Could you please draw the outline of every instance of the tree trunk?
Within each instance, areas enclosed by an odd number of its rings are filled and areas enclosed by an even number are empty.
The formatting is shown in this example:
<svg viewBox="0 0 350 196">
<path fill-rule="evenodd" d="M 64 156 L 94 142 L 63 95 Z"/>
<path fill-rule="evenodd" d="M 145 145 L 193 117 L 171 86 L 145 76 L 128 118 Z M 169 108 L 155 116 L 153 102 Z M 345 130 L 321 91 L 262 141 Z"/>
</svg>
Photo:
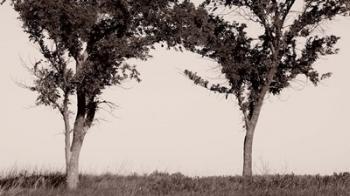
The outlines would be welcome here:
<svg viewBox="0 0 350 196">
<path fill-rule="evenodd" d="M 76 189 L 78 185 L 79 181 L 79 158 L 85 135 L 84 124 L 84 118 L 82 117 L 78 119 L 74 128 L 74 129 L 72 145 L 70 151 L 70 159 L 68 164 L 66 184 L 69 189 Z"/>
<path fill-rule="evenodd" d="M 68 189 L 75 189 L 78 187 L 79 179 L 79 159 L 81 150 L 83 143 L 84 138 L 88 127 L 85 126 L 86 122 L 85 123 L 86 117 L 86 105 L 87 107 L 86 93 L 81 89 L 80 85 L 77 89 L 77 112 L 73 130 L 73 137 L 70 149 L 70 156 L 66 176 L 66 184 Z M 76 66 L 76 76 L 83 72 L 83 68 L 88 56 L 86 49 L 83 55 L 79 56 Z M 66 143 L 69 140 L 66 138 Z"/>
<path fill-rule="evenodd" d="M 256 101 L 254 106 L 253 104 L 253 108 L 250 112 L 251 115 L 246 119 L 246 134 L 244 142 L 243 163 L 243 176 L 247 177 L 251 177 L 253 175 L 252 168 L 252 161 L 253 141 L 254 137 L 255 129 L 256 128 L 261 111 L 265 97 L 268 92 L 270 88 L 271 83 L 277 71 L 277 70 L 280 60 L 279 50 L 276 50 L 276 48 L 280 48 L 279 37 L 276 42 L 275 45 L 271 43 L 271 50 L 273 58 L 270 71 L 269 71 L 266 79 L 266 83 L 262 88 Z"/>
<path fill-rule="evenodd" d="M 71 151 L 70 151 L 71 146 L 70 131 L 71 131 L 70 129 L 69 116 L 68 112 L 65 112 L 63 115 L 65 126 L 65 156 L 66 174 L 68 173 L 68 169 L 69 165 Z"/>
<path fill-rule="evenodd" d="M 243 176 L 248 176 L 246 177 L 252 176 L 252 153 L 254 133 L 254 129 L 252 129 L 248 128 L 246 131 L 246 135 L 244 140 L 244 144 L 243 161 Z"/>
<path fill-rule="evenodd" d="M 266 94 L 262 94 L 255 108 L 252 112 L 252 116 L 246 124 L 246 135 L 244 140 L 243 159 L 243 173 L 242 175 L 246 177 L 250 177 L 253 175 L 252 168 L 253 158 L 252 160 L 253 142 L 255 130 L 261 111 L 263 105 L 263 101 Z"/>
<path fill-rule="evenodd" d="M 72 150 L 70 160 L 68 165 L 67 174 L 67 180 L 66 178 L 67 187 L 70 189 L 75 189 L 78 187 L 79 179 L 79 158 L 82 145 L 82 140 L 77 141 L 73 142 L 72 146 Z"/>
</svg>

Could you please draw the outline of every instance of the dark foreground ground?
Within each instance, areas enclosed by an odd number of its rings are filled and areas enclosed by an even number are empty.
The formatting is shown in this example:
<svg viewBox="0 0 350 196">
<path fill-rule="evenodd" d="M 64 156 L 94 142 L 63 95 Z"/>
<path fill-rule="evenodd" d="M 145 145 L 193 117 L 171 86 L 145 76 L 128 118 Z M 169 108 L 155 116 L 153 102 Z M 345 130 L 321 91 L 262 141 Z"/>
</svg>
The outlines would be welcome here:
<svg viewBox="0 0 350 196">
<path fill-rule="evenodd" d="M 166 195 L 203 196 L 226 196 L 265 195 L 280 196 L 287 195 L 296 196 L 294 195 L 317 196 L 327 195 L 334 196 L 341 195 L 345 196 L 350 195 L 350 173 L 335 174 L 331 176 L 307 176 L 285 175 L 263 176 L 256 176 L 250 179 L 245 179 L 241 177 L 213 177 L 193 178 L 187 177 L 181 174 L 168 174 L 156 172 L 150 175 L 144 176 L 135 175 L 131 176 L 104 175 L 98 176 L 82 175 L 79 189 L 75 191 L 67 191 L 64 187 L 65 176 L 59 173 L 43 174 L 28 174 L 24 173 L 0 178 L 0 195 L 25 195 L 42 196 L 65 195 L 77 196 L 82 195 L 112 195 L 131 196 L 136 195 L 149 196 L 153 195 L 160 196 Z"/>
</svg>

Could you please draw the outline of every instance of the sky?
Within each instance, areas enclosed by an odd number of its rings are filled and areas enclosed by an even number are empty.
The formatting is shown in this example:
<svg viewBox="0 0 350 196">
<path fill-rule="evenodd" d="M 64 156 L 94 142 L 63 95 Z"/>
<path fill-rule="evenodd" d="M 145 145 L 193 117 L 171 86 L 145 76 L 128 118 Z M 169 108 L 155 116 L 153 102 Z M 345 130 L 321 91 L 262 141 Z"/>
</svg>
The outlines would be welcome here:
<svg viewBox="0 0 350 196">
<path fill-rule="evenodd" d="M 241 114 L 233 97 L 226 99 L 221 95 L 215 94 L 195 85 L 182 74 L 184 69 L 190 69 L 213 81 L 221 81 L 220 71 L 217 64 L 210 60 L 189 52 L 178 52 L 158 47 L 151 53 L 154 57 L 145 62 L 135 61 L 141 73 L 142 83 L 128 82 L 121 87 L 115 87 L 105 90 L 103 97 L 119 106 L 112 112 L 108 108 L 98 111 L 97 120 L 85 139 L 81 155 L 81 171 L 94 174 L 108 172 L 121 174 L 140 173 L 150 173 L 156 170 L 171 173 L 178 172 L 192 176 L 240 175 L 242 170 L 242 152 L 244 132 Z M 350 172 L 350 127 L 349 123 L 350 99 L 349 75 L 350 71 L 348 60 L 350 52 L 350 19 L 337 18 L 333 23 L 324 24 L 325 33 L 333 33 L 342 37 L 338 45 L 340 52 L 336 56 L 323 57 L 316 65 L 319 70 L 333 72 L 333 77 L 322 82 L 317 88 L 303 78 L 297 80 L 279 96 L 267 96 L 256 131 L 253 148 L 253 169 L 256 174 L 276 173 L 315 174 L 331 174 L 335 172 Z M 39 58 L 38 48 L 28 41 L 28 37 L 22 30 L 16 14 L 9 6 L 0 6 L 0 57 L 1 61 L 0 80 L 1 95 L 0 100 L 0 173 L 12 170 L 32 169 L 47 170 L 64 170 L 64 149 L 63 122 L 59 113 L 47 107 L 35 105 L 36 94 L 20 87 L 17 83 L 31 83 L 32 77 L 26 70 L 25 65 L 29 66 Z"/>
</svg>

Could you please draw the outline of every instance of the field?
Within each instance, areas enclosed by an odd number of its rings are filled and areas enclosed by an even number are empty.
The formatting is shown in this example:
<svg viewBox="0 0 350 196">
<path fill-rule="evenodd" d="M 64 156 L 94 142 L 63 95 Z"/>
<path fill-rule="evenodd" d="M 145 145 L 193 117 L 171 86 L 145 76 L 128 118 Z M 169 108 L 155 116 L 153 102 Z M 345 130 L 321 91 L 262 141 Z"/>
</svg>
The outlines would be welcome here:
<svg viewBox="0 0 350 196">
<path fill-rule="evenodd" d="M 139 195 L 146 196 L 157 195 L 161 196 L 165 195 L 204 196 L 222 196 L 231 195 L 235 196 L 256 195 L 270 195 L 274 196 L 293 195 L 317 196 L 328 195 L 336 196 L 337 195 L 350 195 L 350 173 L 335 174 L 331 176 L 317 176 L 277 175 L 255 176 L 249 179 L 238 176 L 234 177 L 197 177 L 193 178 L 187 177 L 179 173 L 171 174 L 155 172 L 149 175 L 140 175 L 122 176 L 107 174 L 99 176 L 85 175 L 80 176 L 80 184 L 79 189 L 72 191 L 67 191 L 64 187 L 65 176 L 60 173 L 33 173 L 23 172 L 21 173 L 4 176 L 0 178 L 0 195 L 25 195 L 42 196 L 65 195 L 77 196 L 96 195 L 121 195 L 130 196 Z"/>
</svg>

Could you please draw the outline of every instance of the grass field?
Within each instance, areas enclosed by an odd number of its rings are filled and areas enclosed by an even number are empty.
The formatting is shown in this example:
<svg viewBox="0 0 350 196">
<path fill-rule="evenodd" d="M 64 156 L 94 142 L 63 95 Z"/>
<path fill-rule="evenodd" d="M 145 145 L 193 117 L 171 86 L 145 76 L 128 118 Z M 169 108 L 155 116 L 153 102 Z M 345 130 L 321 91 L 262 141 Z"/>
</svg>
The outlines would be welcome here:
<svg viewBox="0 0 350 196">
<path fill-rule="evenodd" d="M 170 174 L 155 172 L 149 175 L 141 175 L 122 176 L 107 174 L 99 176 L 83 175 L 80 178 L 80 184 L 79 189 L 72 191 L 67 191 L 64 187 L 65 176 L 60 173 L 33 173 L 23 172 L 0 177 L 0 195 L 25 195 L 42 196 L 65 195 L 77 196 L 96 195 L 119 195 L 126 196 L 141 195 L 149 196 L 154 195 L 158 196 L 169 195 L 200 196 L 226 196 L 235 195 L 239 196 L 252 195 L 269 195 L 276 196 L 291 195 L 320 196 L 318 195 L 343 196 L 350 195 L 350 173 L 335 174 L 331 176 L 313 176 L 281 175 L 255 176 L 249 180 L 238 176 L 234 177 L 200 177 L 190 178 L 178 173 L 174 174 Z"/>
</svg>

